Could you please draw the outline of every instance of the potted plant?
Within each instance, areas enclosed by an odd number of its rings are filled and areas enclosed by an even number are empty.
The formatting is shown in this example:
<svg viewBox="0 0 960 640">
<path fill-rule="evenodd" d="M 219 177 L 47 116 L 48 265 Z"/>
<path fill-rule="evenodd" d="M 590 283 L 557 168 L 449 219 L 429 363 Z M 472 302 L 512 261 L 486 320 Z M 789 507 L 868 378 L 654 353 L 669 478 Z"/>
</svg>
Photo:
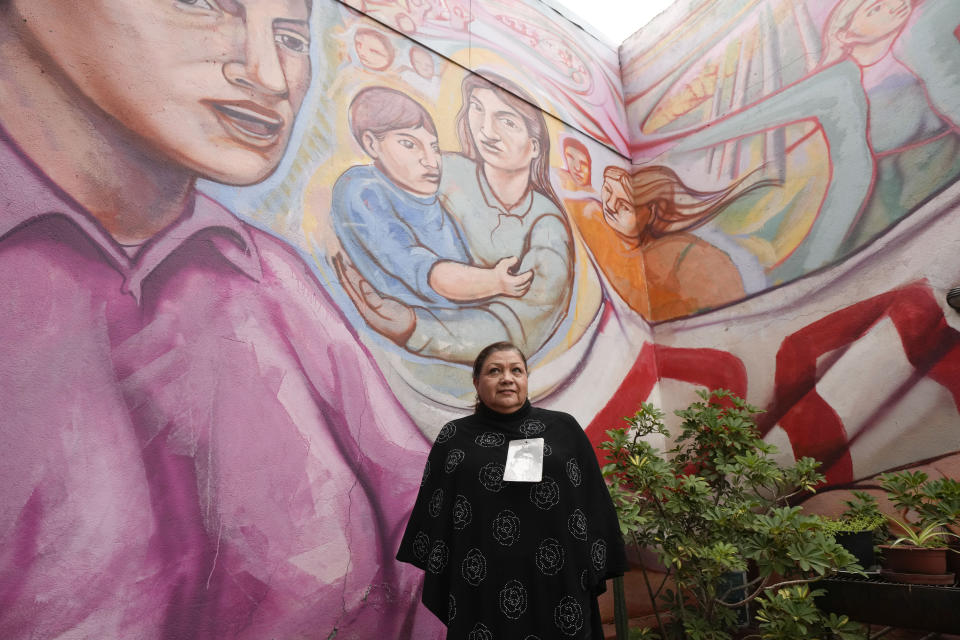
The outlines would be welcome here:
<svg viewBox="0 0 960 640">
<path fill-rule="evenodd" d="M 876 565 L 875 546 L 886 541 L 886 517 L 880 510 L 876 498 L 865 492 L 853 490 L 853 499 L 845 501 L 847 507 L 842 515 L 836 518 L 824 518 L 825 529 L 833 534 L 835 540 L 855 557 L 862 568 L 869 570 Z"/>
<path fill-rule="evenodd" d="M 897 473 L 880 475 L 880 484 L 899 513 L 900 517 L 889 515 L 890 531 L 895 538 L 890 544 L 881 546 L 884 560 L 883 575 L 898 581 L 926 584 L 951 584 L 954 580 L 954 573 L 947 573 L 947 555 L 949 541 L 960 537 L 948 528 L 956 525 L 957 512 L 948 496 L 958 487 L 956 481 L 947 478 L 931 481 L 926 473 L 921 471 L 903 471 Z"/>
<path fill-rule="evenodd" d="M 815 460 L 804 457 L 791 466 L 778 465 L 773 456 L 776 448 L 760 439 L 753 417 L 759 410 L 723 390 L 700 393 L 701 400 L 676 413 L 682 420 L 680 432 L 667 452 L 661 452 L 647 440 L 652 436 L 671 437 L 663 422 L 664 413 L 645 403 L 624 428 L 608 431 L 610 440 L 602 445 L 610 462 L 604 468 L 625 538 L 655 550 L 668 573 L 660 584 L 653 584 L 643 568 L 657 623 L 657 633 L 662 640 L 728 640 L 736 631 L 738 611 L 760 597 L 770 604 L 782 589 L 817 581 L 842 569 L 860 572 L 854 557 L 835 542 L 821 517 L 803 514 L 799 507 L 790 506 L 789 500 L 801 492 L 811 492 L 823 479 Z M 812 613 L 825 631 L 821 638 L 840 637 L 855 625 L 843 617 Z M 759 622 L 761 630 L 790 624 L 788 608 L 765 604 Z M 790 591 L 793 601 L 804 601 L 816 612 L 812 599 L 815 593 L 808 590 Z M 744 572 L 748 579 L 730 588 L 730 573 Z M 673 588 L 663 587 L 669 578 Z"/>
<path fill-rule="evenodd" d="M 943 477 L 926 481 L 923 485 L 923 494 L 925 499 L 921 501 L 920 508 L 921 512 L 927 520 L 943 522 L 946 529 L 955 535 L 948 537 L 947 570 L 956 574 L 960 574 L 960 480 L 947 477 Z"/>
<path fill-rule="evenodd" d="M 833 535 L 836 542 L 852 554 L 863 569 L 869 570 L 876 565 L 875 543 L 875 534 L 887 521 L 881 513 L 871 517 L 864 516 L 832 518 L 824 518 L 824 524 L 825 530 Z"/>
</svg>

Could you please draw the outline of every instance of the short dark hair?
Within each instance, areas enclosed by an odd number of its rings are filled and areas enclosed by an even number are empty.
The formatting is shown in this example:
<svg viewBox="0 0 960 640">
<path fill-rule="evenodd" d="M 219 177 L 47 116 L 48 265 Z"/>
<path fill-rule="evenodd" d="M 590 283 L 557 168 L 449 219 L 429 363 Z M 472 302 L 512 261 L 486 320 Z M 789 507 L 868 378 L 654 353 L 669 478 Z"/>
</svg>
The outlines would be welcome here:
<svg viewBox="0 0 960 640">
<path fill-rule="evenodd" d="M 485 347 L 480 351 L 475 360 L 473 366 L 473 380 L 476 381 L 479 379 L 484 362 L 493 353 L 503 351 L 514 351 L 520 356 L 524 364 L 524 368 L 528 370 L 527 358 L 520 348 L 508 341 L 500 341 L 491 344 Z"/>
<path fill-rule="evenodd" d="M 422 127 L 433 135 L 437 135 L 436 126 L 428 111 L 420 104 L 402 92 L 388 87 L 374 86 L 363 89 L 354 96 L 349 107 L 350 128 L 355 139 L 363 147 L 362 137 L 364 132 L 369 131 L 379 139 L 389 131 Z"/>
</svg>

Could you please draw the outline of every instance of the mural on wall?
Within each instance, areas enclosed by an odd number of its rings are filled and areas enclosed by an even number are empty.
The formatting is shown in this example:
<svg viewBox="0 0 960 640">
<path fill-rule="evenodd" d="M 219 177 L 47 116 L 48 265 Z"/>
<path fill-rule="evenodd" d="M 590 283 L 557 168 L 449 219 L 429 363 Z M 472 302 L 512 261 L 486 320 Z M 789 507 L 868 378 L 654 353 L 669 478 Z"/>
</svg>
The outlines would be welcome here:
<svg viewBox="0 0 960 640">
<path fill-rule="evenodd" d="M 557 43 L 536 40 L 565 61 L 565 84 L 540 82 L 545 63 L 525 69 L 509 48 L 476 46 L 467 53 L 485 72 L 479 76 L 344 5 L 324 0 L 93 0 L 73 3 L 11 0 L 0 4 L 0 157 L 0 361 L 3 456 L 0 499 L 0 637 L 291 638 L 438 638 L 440 624 L 418 603 L 419 574 L 394 562 L 398 536 L 414 498 L 433 431 L 472 402 L 468 363 L 479 344 L 509 336 L 532 354 L 534 397 L 578 415 L 585 423 L 604 405 L 650 337 L 649 326 L 612 292 L 564 207 L 571 195 L 599 199 L 600 177 L 576 168 L 576 184 L 560 183 L 576 160 L 566 159 L 559 141 L 576 139 L 599 166 L 626 166 L 622 157 L 541 110 L 571 86 L 614 109 L 589 126 L 606 137 L 620 104 L 612 84 L 597 85 Z M 528 5 L 497 3 L 499 17 L 531 14 Z M 519 25 L 488 16 L 491 35 Z M 455 44 L 466 52 L 468 33 Z"/>
<path fill-rule="evenodd" d="M 324 12 L 321 56 L 329 61 L 305 110 L 315 114 L 313 125 L 301 132 L 283 178 L 236 196 L 211 185 L 208 191 L 226 197 L 235 208 L 300 246 L 373 353 L 402 404 L 430 437 L 451 417 L 462 414 L 475 400 L 469 365 L 481 346 L 505 338 L 521 346 L 532 358 L 531 394 L 537 401 L 578 411 L 586 422 L 600 409 L 650 336 L 648 324 L 610 286 L 586 244 L 570 209 L 582 197 L 597 203 L 603 180 L 589 169 L 594 157 L 607 166 L 627 167 L 623 158 L 543 112 L 525 86 L 537 86 L 535 68 L 522 87 L 510 77 L 523 77 L 527 70 L 475 45 L 470 56 L 492 62 L 473 74 L 346 6 L 332 4 Z M 583 401 L 583 384 L 602 389 Z M 576 176 L 569 167 L 579 161 Z"/>
<path fill-rule="evenodd" d="M 960 171 L 957 68 L 960 63 L 960 3 L 947 0 L 837 0 L 829 2 L 794 0 L 711 0 L 689 4 L 687 16 L 671 15 L 668 32 L 644 31 L 623 45 L 624 81 L 633 157 L 639 164 L 631 180 L 636 211 L 655 219 L 664 207 L 652 198 L 644 205 L 651 177 L 671 170 L 685 189 L 722 194 L 723 210 L 685 231 L 725 255 L 736 270 L 710 269 L 709 285 L 727 292 L 726 303 L 684 296 L 683 278 L 674 278 L 666 291 L 689 305 L 657 305 L 655 260 L 645 260 L 651 319 L 672 321 L 655 326 L 656 343 L 640 355 L 656 365 L 663 404 L 675 408 L 693 400 L 696 387 L 730 387 L 767 411 L 760 420 L 765 435 L 788 457 L 810 455 L 823 461 L 829 485 L 843 485 L 895 468 L 932 463 L 943 474 L 960 476 L 960 352 L 956 349 L 960 317 L 944 303 L 947 290 L 957 285 L 958 264 L 954 247 Z M 652 386 L 636 366 L 623 384 Z M 603 430 L 596 421 L 588 430 L 596 442 Z M 625 188 L 610 187 L 609 194 L 628 195 Z"/>
<path fill-rule="evenodd" d="M 533 82 L 524 84 L 542 107 L 596 140 L 624 154 L 628 153 L 628 140 L 617 48 L 600 41 L 550 8 L 534 0 L 348 0 L 347 4 L 377 21 L 387 31 L 394 30 L 433 51 L 481 74 L 491 66 L 491 54 L 522 68 Z M 521 79 L 513 75 L 514 69 L 503 68 L 516 83 Z"/>
<path fill-rule="evenodd" d="M 960 46 L 956 33 L 960 17 L 960 5 L 949 0 L 845 0 L 834 2 L 806 2 L 798 0 L 737 0 L 705 3 L 667 37 L 644 50 L 642 39 L 624 43 L 624 80 L 634 160 L 644 165 L 667 164 L 695 188 L 710 191 L 752 174 L 781 183 L 730 207 L 703 230 L 737 249 L 729 254 L 742 272 L 763 274 L 758 287 L 744 289 L 746 295 L 789 281 L 835 263 L 868 245 L 951 183 L 960 173 L 958 147 Z"/>
<path fill-rule="evenodd" d="M 2 438 L 0 473 L 0 635 L 4 638 L 303 638 L 439 637 L 438 622 L 417 604 L 420 576 L 393 561 L 429 444 L 405 414 L 347 322 L 295 251 L 283 241 L 251 226 L 193 187 L 198 178 L 240 187 L 265 181 L 279 165 L 311 79 L 310 3 L 304 0 L 187 1 L 101 0 L 78 2 L 11 0 L 0 5 L 0 103 L 0 307 L 0 418 Z"/>
<path fill-rule="evenodd" d="M 0 269 L 1 485 L 0 637 L 435 638 L 439 625 L 417 602 L 418 576 L 393 562 L 399 534 L 415 494 L 432 434 L 474 402 L 468 364 L 481 345 L 507 337 L 524 346 L 531 360 L 531 398 L 577 416 L 594 443 L 646 398 L 677 407 L 695 386 L 727 387 L 768 408 L 763 429 L 786 452 L 823 458 L 832 484 L 959 451 L 960 321 L 941 301 L 954 282 L 957 190 L 957 3 L 947 2 L 733 0 L 703 3 L 671 34 L 625 58 L 631 127 L 626 127 L 614 54 L 546 9 L 524 0 L 356 0 L 168 0 L 0 1 Z"/>
<path fill-rule="evenodd" d="M 958 263 L 953 245 L 958 229 L 956 212 L 960 202 L 960 187 L 954 185 L 895 230 L 847 262 L 766 295 L 703 317 L 662 325 L 656 337 L 664 401 L 675 407 L 693 399 L 697 386 L 733 388 L 767 410 L 760 417 L 761 430 L 788 457 L 809 455 L 822 461 L 829 485 L 843 485 L 895 468 L 931 463 L 943 474 L 960 477 L 960 314 L 947 306 L 944 294 L 956 284 Z M 698 379 L 672 363 L 692 351 L 699 351 L 698 366 L 704 371 Z"/>
</svg>

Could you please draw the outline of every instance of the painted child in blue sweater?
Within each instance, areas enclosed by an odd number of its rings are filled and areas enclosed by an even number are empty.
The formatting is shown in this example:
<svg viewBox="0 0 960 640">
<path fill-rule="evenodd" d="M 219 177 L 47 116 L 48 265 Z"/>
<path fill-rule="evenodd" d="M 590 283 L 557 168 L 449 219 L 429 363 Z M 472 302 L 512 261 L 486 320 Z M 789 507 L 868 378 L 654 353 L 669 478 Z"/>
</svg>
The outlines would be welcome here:
<svg viewBox="0 0 960 640">
<path fill-rule="evenodd" d="M 510 272 L 520 261 L 514 256 L 502 258 L 491 268 L 472 267 L 469 250 L 455 221 L 441 206 L 437 193 L 441 178 L 442 157 L 438 145 L 435 125 L 430 115 L 420 104 L 401 92 L 385 87 L 370 87 L 360 91 L 352 100 L 349 110 L 351 130 L 358 143 L 373 160 L 373 165 L 352 166 L 340 176 L 334 186 L 331 213 L 334 230 L 349 259 L 360 273 L 377 291 L 412 306 L 453 307 L 499 295 L 519 297 L 526 293 L 533 277 L 532 271 L 516 274 Z"/>
</svg>

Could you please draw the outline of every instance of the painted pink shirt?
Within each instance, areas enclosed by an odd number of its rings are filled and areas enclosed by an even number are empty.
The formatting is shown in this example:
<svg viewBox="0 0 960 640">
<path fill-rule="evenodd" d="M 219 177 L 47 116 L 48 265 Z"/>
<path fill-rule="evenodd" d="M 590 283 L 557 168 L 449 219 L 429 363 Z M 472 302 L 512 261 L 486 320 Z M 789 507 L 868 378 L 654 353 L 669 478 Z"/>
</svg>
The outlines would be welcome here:
<svg viewBox="0 0 960 640">
<path fill-rule="evenodd" d="M 0 638 L 21 638 L 280 638 L 358 639 L 438 638 L 438 622 L 419 606 L 419 576 L 393 560 L 429 446 L 399 406 L 370 358 L 301 259 L 282 242 L 241 222 L 218 204 L 198 193 L 191 211 L 129 258 L 92 218 L 4 140 L 0 131 Z"/>
</svg>

